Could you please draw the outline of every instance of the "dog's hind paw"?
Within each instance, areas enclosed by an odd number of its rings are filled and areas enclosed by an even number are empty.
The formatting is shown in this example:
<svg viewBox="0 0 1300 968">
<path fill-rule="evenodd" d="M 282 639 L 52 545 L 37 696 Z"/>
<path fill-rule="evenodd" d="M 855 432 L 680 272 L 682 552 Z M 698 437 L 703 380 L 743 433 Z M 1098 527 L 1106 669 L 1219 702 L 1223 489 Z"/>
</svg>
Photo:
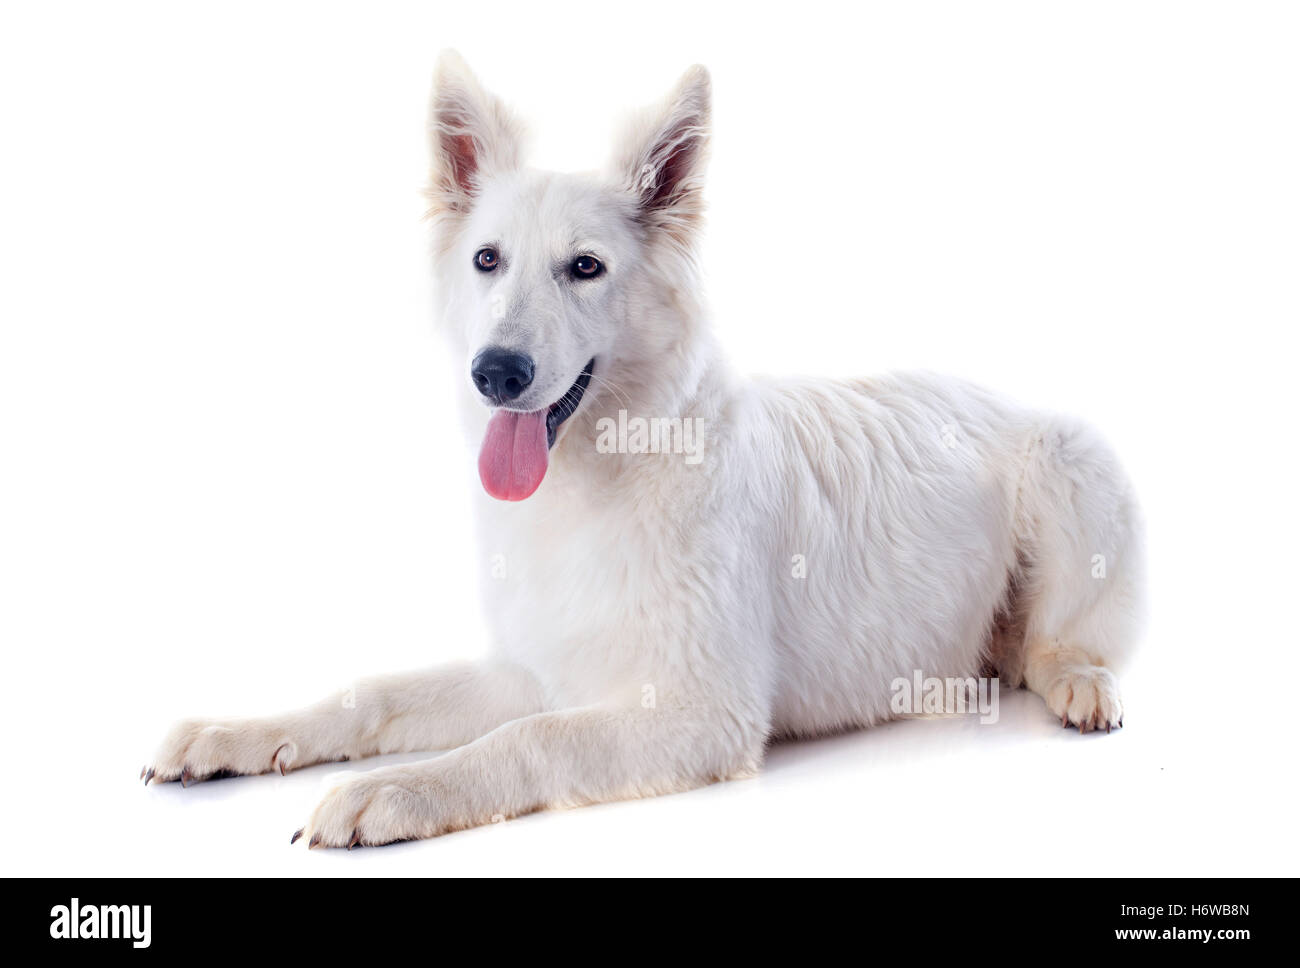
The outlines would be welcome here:
<svg viewBox="0 0 1300 968">
<path fill-rule="evenodd" d="M 1123 725 L 1123 711 L 1116 679 L 1110 671 L 1102 666 L 1069 666 L 1051 683 L 1044 697 L 1049 710 L 1067 728 L 1074 725 L 1082 733 L 1103 729 L 1108 732 Z"/>
</svg>

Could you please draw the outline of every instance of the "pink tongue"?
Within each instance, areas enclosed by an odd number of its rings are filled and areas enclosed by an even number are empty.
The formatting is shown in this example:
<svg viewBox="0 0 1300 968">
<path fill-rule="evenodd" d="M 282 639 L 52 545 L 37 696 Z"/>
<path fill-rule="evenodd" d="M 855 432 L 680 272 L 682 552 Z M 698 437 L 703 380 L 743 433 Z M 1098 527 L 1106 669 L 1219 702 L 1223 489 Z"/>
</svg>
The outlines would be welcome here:
<svg viewBox="0 0 1300 968">
<path fill-rule="evenodd" d="M 547 470 L 548 460 L 546 410 L 524 413 L 498 409 L 490 419 L 481 448 L 478 464 L 481 480 L 489 495 L 501 500 L 518 501 L 529 497 L 539 486 Z"/>
</svg>

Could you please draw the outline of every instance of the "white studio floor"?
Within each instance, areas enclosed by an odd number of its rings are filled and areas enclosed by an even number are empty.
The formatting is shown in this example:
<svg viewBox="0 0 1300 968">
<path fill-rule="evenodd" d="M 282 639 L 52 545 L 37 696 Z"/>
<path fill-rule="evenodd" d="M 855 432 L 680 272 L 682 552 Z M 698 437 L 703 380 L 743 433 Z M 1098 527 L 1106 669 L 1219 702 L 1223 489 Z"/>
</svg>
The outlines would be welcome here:
<svg viewBox="0 0 1300 968">
<path fill-rule="evenodd" d="M 290 847 L 289 836 L 306 819 L 326 777 L 340 769 L 364 769 L 363 763 L 316 767 L 292 774 L 142 788 L 135 776 L 136 763 L 107 730 L 87 739 L 88 760 L 43 777 L 28 769 L 18 789 L 37 797 L 9 847 L 6 873 L 84 875 L 496 875 L 1037 874 L 1076 877 L 1099 875 L 1290 873 L 1297 866 L 1295 839 L 1276 836 L 1292 823 L 1289 768 L 1256 747 L 1239 747 L 1226 729 L 1209 722 L 1194 730 L 1161 708 L 1162 690 L 1150 677 L 1130 678 L 1125 728 L 1108 736 L 1062 730 L 1029 692 L 1002 697 L 999 723 L 981 726 L 974 717 L 899 722 L 863 732 L 773 747 L 762 776 L 670 797 L 539 814 L 430 841 L 340 852 Z M 379 758 L 375 764 L 419 758 L 414 754 Z M 1243 710 L 1224 709 L 1225 723 L 1239 718 Z"/>
</svg>

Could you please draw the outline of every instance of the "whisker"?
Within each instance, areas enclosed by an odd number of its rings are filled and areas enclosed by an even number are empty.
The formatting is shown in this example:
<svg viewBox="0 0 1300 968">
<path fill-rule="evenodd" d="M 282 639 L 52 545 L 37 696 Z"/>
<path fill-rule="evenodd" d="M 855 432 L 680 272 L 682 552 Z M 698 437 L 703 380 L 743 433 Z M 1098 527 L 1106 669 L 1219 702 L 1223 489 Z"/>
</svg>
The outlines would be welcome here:
<svg viewBox="0 0 1300 968">
<path fill-rule="evenodd" d="M 612 393 L 618 398 L 619 402 L 623 404 L 624 408 L 630 408 L 631 404 L 630 398 L 624 390 L 609 380 L 597 374 L 592 373 L 591 380 L 599 380 L 601 385 L 609 388 Z"/>
</svg>

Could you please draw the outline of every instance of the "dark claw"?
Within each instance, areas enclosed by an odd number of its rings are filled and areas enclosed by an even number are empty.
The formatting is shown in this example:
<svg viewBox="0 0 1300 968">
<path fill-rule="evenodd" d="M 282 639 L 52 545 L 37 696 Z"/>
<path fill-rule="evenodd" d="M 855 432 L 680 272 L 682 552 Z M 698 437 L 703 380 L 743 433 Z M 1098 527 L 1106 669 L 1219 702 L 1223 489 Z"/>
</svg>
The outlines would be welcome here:
<svg viewBox="0 0 1300 968">
<path fill-rule="evenodd" d="M 155 775 L 155 771 L 151 766 L 148 770 L 144 778 L 144 784 L 147 786 Z"/>
<path fill-rule="evenodd" d="M 312 837 L 310 838 L 308 848 L 314 848 L 320 843 L 321 837 L 319 833 L 314 833 Z"/>
<path fill-rule="evenodd" d="M 350 850 L 355 846 L 359 845 L 360 841 L 359 831 L 355 828 L 346 849 Z"/>
<path fill-rule="evenodd" d="M 286 775 L 286 769 L 283 761 L 279 760 L 279 754 L 290 744 L 284 743 L 279 746 L 273 756 L 273 765 L 277 766 L 282 777 Z"/>
<path fill-rule="evenodd" d="M 193 779 L 193 775 L 189 772 L 188 766 L 184 766 L 180 776 L 180 781 L 183 788 L 185 788 L 188 781 Z"/>
<path fill-rule="evenodd" d="M 303 833 L 303 829 L 299 828 L 292 836 L 291 841 L 290 840 L 291 845 L 295 844 L 301 837 Z"/>
</svg>

